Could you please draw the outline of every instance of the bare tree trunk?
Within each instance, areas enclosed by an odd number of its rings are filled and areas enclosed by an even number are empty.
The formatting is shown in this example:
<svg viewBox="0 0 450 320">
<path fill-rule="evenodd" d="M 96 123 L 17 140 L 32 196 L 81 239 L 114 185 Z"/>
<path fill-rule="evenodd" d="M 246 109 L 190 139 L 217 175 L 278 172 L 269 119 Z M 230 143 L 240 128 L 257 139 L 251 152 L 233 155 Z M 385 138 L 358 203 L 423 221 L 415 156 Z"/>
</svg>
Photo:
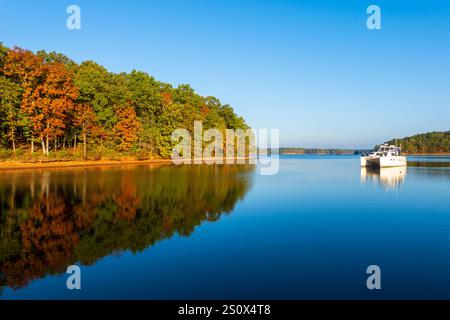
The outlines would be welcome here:
<svg viewBox="0 0 450 320">
<path fill-rule="evenodd" d="M 45 154 L 46 156 L 46 150 L 44 138 L 41 138 L 42 148 L 44 156 Z"/>
<path fill-rule="evenodd" d="M 46 154 L 49 155 L 49 133 L 48 135 L 49 127 L 49 120 L 47 120 L 47 127 L 46 142 Z"/>
<path fill-rule="evenodd" d="M 86 161 L 87 157 L 87 136 L 86 132 L 83 132 L 83 146 L 84 158 Z"/>
<path fill-rule="evenodd" d="M 75 134 L 74 143 L 74 149 L 76 149 L 77 145 L 77 134 Z"/>
<path fill-rule="evenodd" d="M 49 137 L 47 133 L 46 140 L 46 154 L 49 155 Z"/>
<path fill-rule="evenodd" d="M 34 140 L 32 137 L 31 144 L 31 152 L 33 155 L 34 151 Z"/>
<path fill-rule="evenodd" d="M 63 143 L 62 148 L 65 149 L 66 138 L 66 134 L 64 134 Z"/>
<path fill-rule="evenodd" d="M 11 129 L 10 135 L 11 133 L 10 138 L 10 139 L 12 143 L 13 150 L 14 154 L 16 152 L 15 141 L 15 129 L 13 126 Z"/>
</svg>

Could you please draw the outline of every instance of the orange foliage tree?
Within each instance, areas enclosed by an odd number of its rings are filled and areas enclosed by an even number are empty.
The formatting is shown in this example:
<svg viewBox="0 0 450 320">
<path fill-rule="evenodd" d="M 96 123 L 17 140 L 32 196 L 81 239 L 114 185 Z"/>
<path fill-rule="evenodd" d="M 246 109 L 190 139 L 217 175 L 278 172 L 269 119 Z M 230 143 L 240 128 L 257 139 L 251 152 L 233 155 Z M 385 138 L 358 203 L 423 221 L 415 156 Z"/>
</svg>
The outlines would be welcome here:
<svg viewBox="0 0 450 320">
<path fill-rule="evenodd" d="M 43 63 L 42 59 L 33 54 L 31 51 L 22 49 L 16 47 L 8 51 L 5 57 L 2 72 L 9 77 L 15 82 L 21 85 L 23 92 L 21 106 L 21 111 L 25 113 L 35 108 L 35 102 L 32 97 L 35 90 L 39 84 L 42 77 L 43 71 L 42 67 Z M 30 135 L 29 139 L 31 143 L 31 151 L 34 152 L 35 133 L 30 123 L 28 123 L 28 128 Z"/>
<path fill-rule="evenodd" d="M 64 134 L 68 117 L 74 106 L 74 101 L 78 96 L 78 89 L 73 83 L 73 79 L 71 71 L 67 70 L 64 65 L 60 63 L 53 62 L 43 66 L 45 79 L 37 86 L 32 95 L 33 102 L 30 108 L 24 108 L 32 124 L 34 132 L 38 135 L 41 141 L 44 155 L 49 153 L 49 142 L 52 138 L 55 142 L 55 149 L 57 145 L 57 138 Z"/>
<path fill-rule="evenodd" d="M 54 139 L 56 144 L 58 136 L 62 135 L 66 126 L 67 117 L 73 107 L 73 102 L 78 96 L 78 89 L 73 83 L 73 74 L 62 63 L 56 62 L 45 63 L 43 59 L 30 51 L 17 48 L 8 51 L 6 55 L 2 71 L 6 75 L 22 86 L 23 92 L 21 107 L 21 112 L 26 116 L 30 137 L 32 152 L 34 151 L 34 142 L 36 138 L 39 138 L 42 144 L 42 149 L 44 154 L 48 154 L 49 150 L 49 140 Z"/>
<path fill-rule="evenodd" d="M 139 131 L 141 127 L 141 125 L 136 115 L 135 109 L 129 105 L 125 107 L 120 107 L 116 108 L 116 112 L 118 119 L 118 121 L 114 127 L 113 131 L 117 138 L 119 143 L 118 146 L 119 150 L 124 151 L 128 151 L 137 140 Z"/>
</svg>

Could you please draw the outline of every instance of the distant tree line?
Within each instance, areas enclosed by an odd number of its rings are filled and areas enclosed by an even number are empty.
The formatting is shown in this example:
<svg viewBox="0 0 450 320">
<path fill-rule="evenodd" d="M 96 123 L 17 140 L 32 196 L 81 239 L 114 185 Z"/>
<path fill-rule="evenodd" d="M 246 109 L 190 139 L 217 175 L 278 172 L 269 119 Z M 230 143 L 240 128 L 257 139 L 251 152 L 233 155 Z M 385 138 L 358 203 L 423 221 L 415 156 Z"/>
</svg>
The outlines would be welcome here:
<svg viewBox="0 0 450 320">
<path fill-rule="evenodd" d="M 180 85 L 176 88 L 169 84 L 157 81 L 147 73 L 134 70 L 129 73 L 112 73 L 102 66 L 92 61 L 86 61 L 78 64 L 62 54 L 51 52 L 39 51 L 35 53 L 16 47 L 10 49 L 0 44 L 0 158 L 15 156 L 40 154 L 46 157 L 60 155 L 101 158 L 122 155 L 133 155 L 152 156 L 168 158 L 174 145 L 170 137 L 175 128 L 184 128 L 192 132 L 194 121 L 202 121 L 204 130 L 215 127 L 225 133 L 225 129 L 248 129 L 243 118 L 236 115 L 232 107 L 211 96 L 205 97 L 199 95 L 188 85 Z"/>
<path fill-rule="evenodd" d="M 450 131 L 446 131 L 444 132 L 431 132 L 422 134 L 418 134 L 413 136 L 407 137 L 400 139 L 393 139 L 385 143 L 396 145 L 400 146 L 403 152 L 410 154 L 435 154 L 450 153 Z"/>
<path fill-rule="evenodd" d="M 346 149 L 334 149 L 312 148 L 300 148 L 288 147 L 286 148 L 280 148 L 280 154 L 318 154 L 335 155 L 358 154 L 362 151 L 366 151 L 364 150 Z"/>
</svg>

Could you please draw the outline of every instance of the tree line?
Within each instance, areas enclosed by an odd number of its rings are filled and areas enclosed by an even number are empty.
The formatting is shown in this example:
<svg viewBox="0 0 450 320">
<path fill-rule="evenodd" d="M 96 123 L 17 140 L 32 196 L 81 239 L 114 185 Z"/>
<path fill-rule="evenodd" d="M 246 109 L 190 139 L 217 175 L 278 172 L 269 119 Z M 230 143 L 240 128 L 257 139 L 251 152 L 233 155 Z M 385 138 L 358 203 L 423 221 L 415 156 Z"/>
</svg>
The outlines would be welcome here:
<svg viewBox="0 0 450 320">
<path fill-rule="evenodd" d="M 183 128 L 192 132 L 194 121 L 202 121 L 204 130 L 215 127 L 225 133 L 225 129 L 248 129 L 243 117 L 238 117 L 230 105 L 223 104 L 213 96 L 204 97 L 198 94 L 186 83 L 176 87 L 156 80 L 147 73 L 134 70 L 129 73 L 112 73 L 94 61 L 86 61 L 78 64 L 61 53 L 40 51 L 36 52 L 16 47 L 9 49 L 0 42 L 0 157 L 22 156 L 26 155 L 67 156 L 90 158 L 113 158 L 118 156 L 159 157 L 166 158 L 170 156 L 174 144 L 171 140 L 171 135 L 174 129 Z"/>
<path fill-rule="evenodd" d="M 279 153 L 282 154 L 301 154 L 322 155 L 347 155 L 358 154 L 363 150 L 349 149 L 335 149 L 313 148 L 306 148 L 290 147 L 286 147 L 284 148 L 280 148 Z"/>
<path fill-rule="evenodd" d="M 385 143 L 396 145 L 400 146 L 403 152 L 410 154 L 450 154 L 450 130 L 443 132 L 430 132 L 416 135 L 399 139 L 393 139 Z"/>
</svg>

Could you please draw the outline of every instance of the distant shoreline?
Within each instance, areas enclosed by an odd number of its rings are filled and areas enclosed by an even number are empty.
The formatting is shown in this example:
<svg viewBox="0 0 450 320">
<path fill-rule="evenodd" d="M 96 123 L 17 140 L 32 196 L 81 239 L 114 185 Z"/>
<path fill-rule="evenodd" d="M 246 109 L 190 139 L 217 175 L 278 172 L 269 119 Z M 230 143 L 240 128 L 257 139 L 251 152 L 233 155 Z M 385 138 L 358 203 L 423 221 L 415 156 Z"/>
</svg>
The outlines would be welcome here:
<svg viewBox="0 0 450 320">
<path fill-rule="evenodd" d="M 450 156 L 450 153 L 416 153 L 408 154 L 407 152 L 406 156 Z"/>
<path fill-rule="evenodd" d="M 283 152 L 285 153 L 280 153 L 280 155 L 360 155 L 357 153 L 303 153 L 287 152 Z M 411 154 L 405 153 L 406 156 L 450 156 L 450 153 L 415 153 Z"/>
<path fill-rule="evenodd" d="M 280 155 L 356 155 L 358 154 L 348 152 L 346 153 L 342 152 L 344 153 L 304 153 L 286 152 L 282 152 L 284 153 L 280 153 Z"/>
</svg>

